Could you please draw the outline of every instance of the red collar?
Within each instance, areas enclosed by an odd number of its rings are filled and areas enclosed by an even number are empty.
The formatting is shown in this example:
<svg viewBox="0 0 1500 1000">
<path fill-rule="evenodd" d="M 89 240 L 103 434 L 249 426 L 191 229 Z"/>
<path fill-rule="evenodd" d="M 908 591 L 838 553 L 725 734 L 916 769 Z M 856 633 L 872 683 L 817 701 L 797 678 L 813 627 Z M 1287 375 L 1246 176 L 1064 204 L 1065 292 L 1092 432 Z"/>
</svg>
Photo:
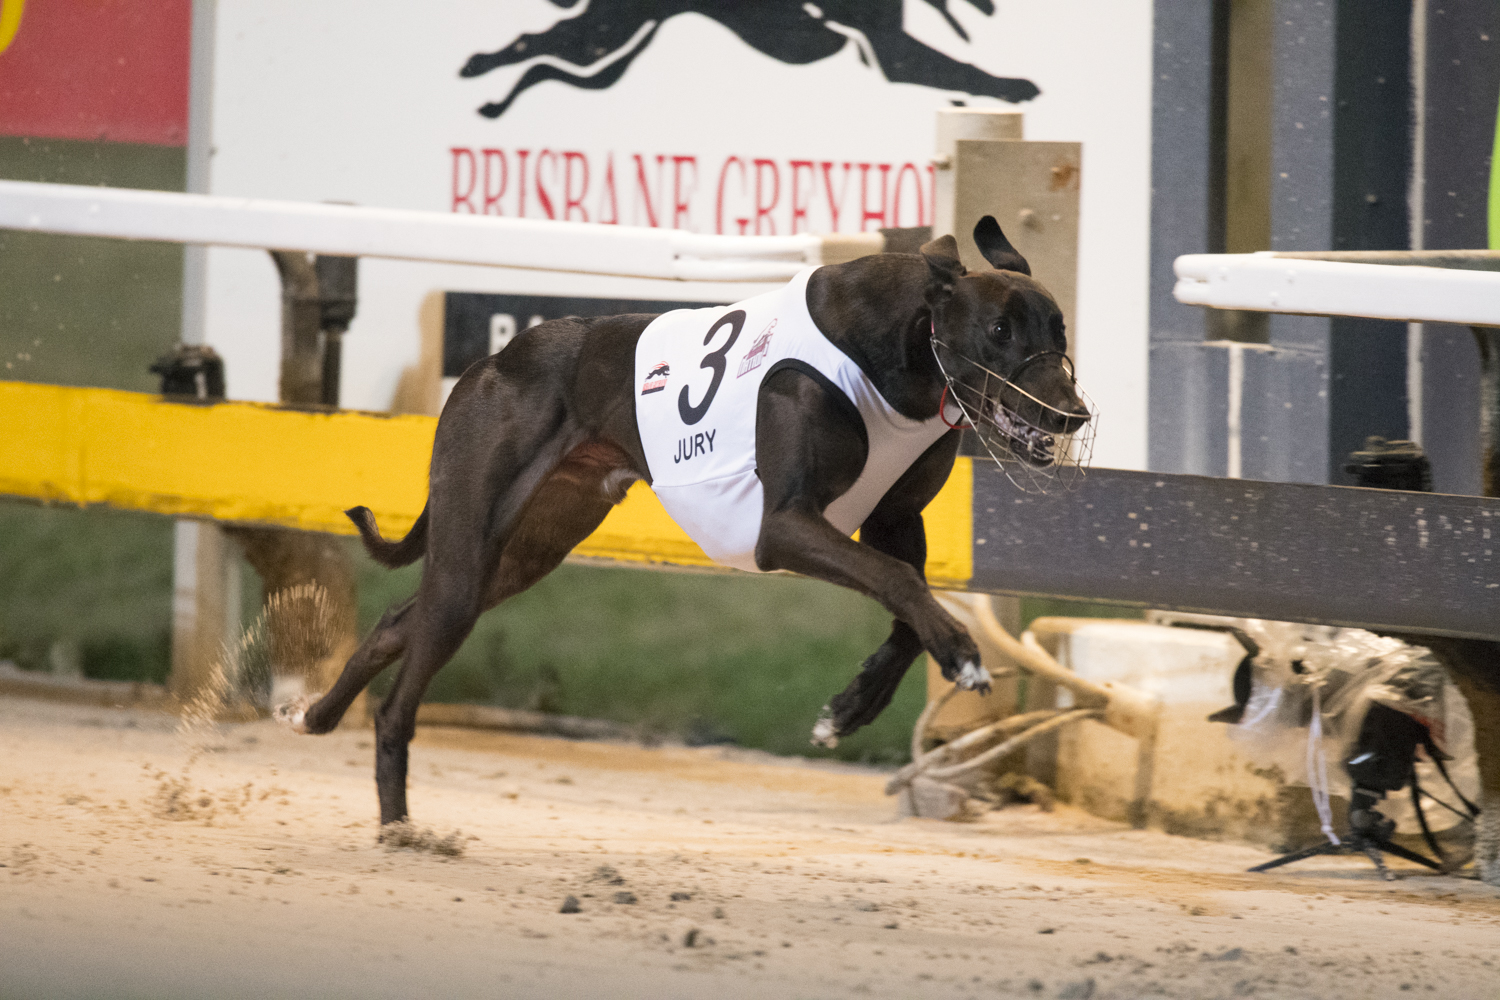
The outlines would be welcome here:
<svg viewBox="0 0 1500 1000">
<path fill-rule="evenodd" d="M 940 399 L 938 415 L 950 429 L 960 430 L 972 427 L 972 422 L 966 421 L 962 406 L 954 399 L 954 404 L 958 409 L 957 422 L 950 421 L 946 413 L 946 408 L 951 387 L 951 383 L 944 373 L 945 385 Z M 931 339 L 935 342 L 936 333 L 935 326 L 935 317 L 930 317 L 930 331 Z"/>
</svg>

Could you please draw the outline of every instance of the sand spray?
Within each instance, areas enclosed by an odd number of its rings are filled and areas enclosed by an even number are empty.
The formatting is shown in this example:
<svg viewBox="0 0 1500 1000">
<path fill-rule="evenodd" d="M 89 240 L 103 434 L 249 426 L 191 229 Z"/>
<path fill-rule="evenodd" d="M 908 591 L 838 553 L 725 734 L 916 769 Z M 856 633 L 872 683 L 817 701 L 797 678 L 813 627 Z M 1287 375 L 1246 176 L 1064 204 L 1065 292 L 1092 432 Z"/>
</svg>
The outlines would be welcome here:
<svg viewBox="0 0 1500 1000">
<path fill-rule="evenodd" d="M 182 706 L 177 731 L 188 751 L 186 760 L 176 774 L 146 764 L 146 772 L 157 783 L 148 803 L 157 818 L 212 823 L 214 819 L 239 814 L 255 801 L 288 794 L 284 789 L 268 787 L 257 792 L 250 783 L 210 791 L 193 778 L 194 767 L 205 755 L 225 749 L 222 720 L 246 721 L 269 714 L 277 706 L 317 699 L 308 690 L 322 680 L 320 676 L 345 631 L 335 617 L 327 590 L 319 584 L 307 582 L 270 594 L 254 622 L 232 643 L 224 643 L 204 685 Z"/>
</svg>

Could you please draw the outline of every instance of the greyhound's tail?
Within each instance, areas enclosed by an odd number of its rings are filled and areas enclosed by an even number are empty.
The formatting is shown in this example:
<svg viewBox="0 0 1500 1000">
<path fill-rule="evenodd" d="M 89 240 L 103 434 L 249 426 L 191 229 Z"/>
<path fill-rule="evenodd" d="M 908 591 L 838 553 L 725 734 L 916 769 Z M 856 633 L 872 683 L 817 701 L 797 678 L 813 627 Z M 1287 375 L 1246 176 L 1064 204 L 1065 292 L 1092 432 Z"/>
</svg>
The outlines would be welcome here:
<svg viewBox="0 0 1500 1000">
<path fill-rule="evenodd" d="M 357 506 L 344 511 L 358 529 L 365 549 L 375 561 L 389 568 L 402 567 L 414 562 L 425 554 L 428 517 L 428 511 L 426 506 L 407 535 L 399 541 L 386 540 L 378 530 L 373 513 L 367 507 Z"/>
</svg>

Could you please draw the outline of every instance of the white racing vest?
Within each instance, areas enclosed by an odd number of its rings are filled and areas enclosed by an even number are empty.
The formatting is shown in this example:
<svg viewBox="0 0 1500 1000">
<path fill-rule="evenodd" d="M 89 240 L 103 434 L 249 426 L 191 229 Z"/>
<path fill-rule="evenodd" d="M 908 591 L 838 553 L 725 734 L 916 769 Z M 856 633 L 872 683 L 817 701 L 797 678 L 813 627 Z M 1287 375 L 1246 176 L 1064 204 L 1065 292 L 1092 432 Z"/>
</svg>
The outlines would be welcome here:
<svg viewBox="0 0 1500 1000">
<path fill-rule="evenodd" d="M 853 361 L 829 341 L 815 325 L 805 300 L 810 267 L 784 287 L 729 306 L 667 312 L 652 322 L 640 336 L 635 355 L 636 415 L 654 491 L 670 516 L 716 563 L 756 572 L 754 553 L 763 515 L 763 490 L 756 471 L 755 429 L 759 384 L 774 370 L 794 366 L 842 394 L 860 413 L 868 438 L 868 453 L 862 473 L 852 487 L 828 506 L 823 516 L 846 536 L 856 531 L 899 477 L 949 429 L 939 415 L 925 421 L 912 420 L 895 411 Z"/>
</svg>

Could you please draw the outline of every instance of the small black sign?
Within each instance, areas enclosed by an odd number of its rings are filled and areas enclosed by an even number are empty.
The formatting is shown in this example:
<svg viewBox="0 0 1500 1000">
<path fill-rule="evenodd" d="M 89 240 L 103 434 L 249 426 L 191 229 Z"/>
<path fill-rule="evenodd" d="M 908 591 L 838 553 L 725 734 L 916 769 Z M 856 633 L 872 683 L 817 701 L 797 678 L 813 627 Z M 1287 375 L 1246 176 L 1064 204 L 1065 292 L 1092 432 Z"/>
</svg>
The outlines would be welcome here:
<svg viewBox="0 0 1500 1000">
<path fill-rule="evenodd" d="M 632 313 L 660 313 L 682 308 L 704 308 L 715 303 L 678 301 L 449 292 L 445 296 L 443 374 L 444 378 L 457 378 L 474 362 L 500 351 L 517 332 L 545 321 L 570 316 L 592 317 Z"/>
</svg>

